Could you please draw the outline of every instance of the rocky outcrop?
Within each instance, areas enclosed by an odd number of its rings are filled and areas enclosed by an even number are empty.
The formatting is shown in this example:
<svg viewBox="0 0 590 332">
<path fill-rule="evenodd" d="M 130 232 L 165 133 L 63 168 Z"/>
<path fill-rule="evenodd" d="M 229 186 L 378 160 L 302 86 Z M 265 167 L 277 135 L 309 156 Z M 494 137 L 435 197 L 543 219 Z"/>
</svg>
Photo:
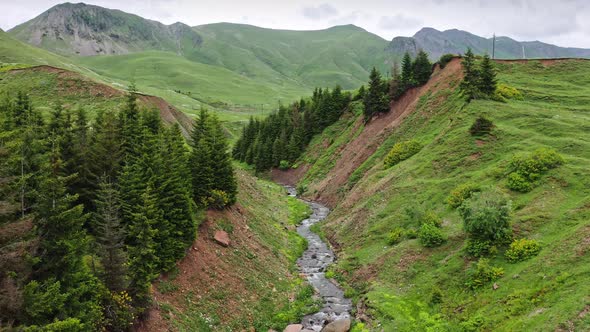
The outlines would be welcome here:
<svg viewBox="0 0 590 332">
<path fill-rule="evenodd" d="M 288 325 L 283 332 L 300 332 L 302 330 L 303 326 L 304 325 L 298 324 L 290 324 L 292 325 Z"/>
<path fill-rule="evenodd" d="M 228 233 L 224 231 L 219 230 L 215 232 L 214 236 L 214 240 L 219 244 L 225 247 L 228 247 L 230 244 L 230 239 Z"/>
<path fill-rule="evenodd" d="M 80 55 L 84 56 L 101 55 L 126 54 L 132 52 L 151 50 L 157 50 L 170 51 L 181 54 L 201 45 L 202 37 L 189 26 L 181 23 L 167 25 L 124 12 L 81 3 L 77 4 L 65 3 L 51 8 L 35 18 L 10 30 L 9 33 L 18 39 L 33 45 L 45 48 L 56 53 L 67 55 Z"/>
<path fill-rule="evenodd" d="M 326 325 L 322 330 L 322 332 L 347 332 L 350 330 L 351 326 L 351 320 L 349 319 L 344 319 L 340 320 L 337 320 Z"/>
</svg>

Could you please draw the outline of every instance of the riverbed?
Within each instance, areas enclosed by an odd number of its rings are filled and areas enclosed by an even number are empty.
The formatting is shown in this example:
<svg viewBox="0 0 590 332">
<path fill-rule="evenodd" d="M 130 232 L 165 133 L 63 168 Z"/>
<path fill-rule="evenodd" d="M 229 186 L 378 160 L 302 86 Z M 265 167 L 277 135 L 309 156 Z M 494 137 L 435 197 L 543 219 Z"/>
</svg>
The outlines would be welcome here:
<svg viewBox="0 0 590 332">
<path fill-rule="evenodd" d="M 335 281 L 326 278 L 325 274 L 326 268 L 335 261 L 335 257 L 334 253 L 324 241 L 315 233 L 310 230 L 311 226 L 325 219 L 328 215 L 330 211 L 327 207 L 316 202 L 313 202 L 303 201 L 310 206 L 313 212 L 308 219 L 303 220 L 297 228 L 298 234 L 305 238 L 308 243 L 308 248 L 297 261 L 300 273 L 304 275 L 308 281 L 314 288 L 323 301 L 323 307 L 319 312 L 305 316 L 301 324 L 307 329 L 315 331 L 320 331 L 328 323 L 337 320 L 350 318 L 350 313 L 352 306 L 351 300 L 344 296 L 344 292 Z M 296 192 L 294 188 L 286 187 L 290 196 L 296 197 Z"/>
</svg>

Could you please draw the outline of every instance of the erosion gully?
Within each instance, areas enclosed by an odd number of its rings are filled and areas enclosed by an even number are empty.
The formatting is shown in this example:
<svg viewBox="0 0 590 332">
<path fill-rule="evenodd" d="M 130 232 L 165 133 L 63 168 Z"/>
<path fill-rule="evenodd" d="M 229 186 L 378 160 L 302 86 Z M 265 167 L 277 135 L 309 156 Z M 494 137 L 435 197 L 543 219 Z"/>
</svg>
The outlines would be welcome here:
<svg viewBox="0 0 590 332">
<path fill-rule="evenodd" d="M 350 313 L 352 306 L 352 302 L 344 296 L 344 292 L 335 281 L 326 278 L 325 273 L 327 267 L 333 263 L 335 259 L 335 254 L 323 240 L 315 233 L 310 230 L 311 226 L 325 219 L 328 215 L 330 211 L 327 207 L 316 202 L 310 202 L 301 200 L 310 206 L 313 212 L 308 219 L 303 220 L 297 228 L 298 234 L 305 238 L 308 243 L 308 248 L 297 261 L 300 272 L 315 289 L 324 302 L 323 307 L 319 312 L 305 316 L 301 324 L 307 329 L 315 331 L 320 331 L 327 323 L 338 320 L 350 318 Z M 296 188 L 285 186 L 289 196 L 297 197 Z"/>
</svg>

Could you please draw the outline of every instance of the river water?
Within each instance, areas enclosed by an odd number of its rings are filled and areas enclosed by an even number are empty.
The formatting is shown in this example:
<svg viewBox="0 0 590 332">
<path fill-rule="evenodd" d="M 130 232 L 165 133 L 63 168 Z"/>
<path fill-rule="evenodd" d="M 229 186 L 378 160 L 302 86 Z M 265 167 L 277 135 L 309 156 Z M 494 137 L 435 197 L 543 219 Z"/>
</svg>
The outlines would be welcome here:
<svg viewBox="0 0 590 332">
<path fill-rule="evenodd" d="M 323 242 L 319 236 L 310 230 L 311 226 L 325 219 L 328 215 L 330 211 L 327 207 L 315 202 L 311 202 L 303 201 L 311 207 L 313 212 L 309 218 L 302 221 L 297 228 L 297 232 L 308 241 L 308 248 L 298 260 L 297 262 L 300 272 L 306 277 L 308 281 L 315 289 L 323 301 L 323 308 L 318 312 L 304 317 L 301 324 L 306 328 L 315 331 L 321 331 L 324 325 L 332 321 L 349 318 L 352 304 L 350 299 L 345 298 L 343 290 L 333 281 L 325 278 L 325 272 L 328 266 L 334 262 L 335 258 L 334 252 Z M 296 197 L 296 190 L 291 187 L 286 187 L 290 196 Z"/>
</svg>

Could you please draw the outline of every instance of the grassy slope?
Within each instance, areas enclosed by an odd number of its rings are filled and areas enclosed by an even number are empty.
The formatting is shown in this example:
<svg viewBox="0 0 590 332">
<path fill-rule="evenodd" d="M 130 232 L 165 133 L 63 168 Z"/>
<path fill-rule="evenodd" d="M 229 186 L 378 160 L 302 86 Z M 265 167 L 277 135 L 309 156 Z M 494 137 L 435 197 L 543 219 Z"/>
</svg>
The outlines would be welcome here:
<svg viewBox="0 0 590 332">
<path fill-rule="evenodd" d="M 101 56 L 77 58 L 76 61 L 95 70 L 102 75 L 123 80 L 133 80 L 142 86 L 169 91 L 179 90 L 185 93 L 190 92 L 192 96 L 206 103 L 222 101 L 239 104 L 248 104 L 258 108 L 260 103 L 276 105 L 277 99 L 290 100 L 297 98 L 306 91 L 304 87 L 291 83 L 280 86 L 248 78 L 224 68 L 190 61 L 173 53 L 151 51 L 117 56 Z"/>
<path fill-rule="evenodd" d="M 265 180 L 258 179 L 243 169 L 238 169 L 239 192 L 237 205 L 225 211 L 209 213 L 205 222 L 200 228 L 198 238 L 189 254 L 179 265 L 178 271 L 164 278 L 156 284 L 157 292 L 155 296 L 160 310 L 139 331 L 146 331 L 168 329 L 182 331 L 235 331 L 254 327 L 258 331 L 265 331 L 271 328 L 282 330 L 287 324 L 297 322 L 302 314 L 313 309 L 312 293 L 295 273 L 295 260 L 305 248 L 305 241 L 296 234 L 294 227 L 290 225 L 291 214 L 300 212 L 303 207 L 290 204 L 283 188 Z M 221 247 L 211 240 L 216 229 L 228 231 L 232 245 L 228 248 Z"/>
<path fill-rule="evenodd" d="M 250 77 L 269 78 L 273 81 L 280 81 L 287 77 L 301 82 L 310 87 L 340 84 L 346 89 L 356 88 L 365 82 L 371 68 L 374 64 L 384 70 L 389 69 L 385 62 L 384 49 L 387 45 L 387 41 L 360 28 L 350 25 L 314 31 L 294 31 L 266 29 L 247 25 L 220 23 L 201 26 L 195 28 L 204 38 L 203 47 L 195 54 L 187 57 L 204 62 L 222 66 Z"/>
<path fill-rule="evenodd" d="M 366 296 L 367 311 L 385 330 L 425 328 L 435 320 L 447 326 L 442 330 L 464 330 L 467 324 L 479 321 L 477 329 L 501 331 L 528 330 L 589 330 L 590 322 L 588 293 L 590 220 L 590 180 L 587 175 L 590 164 L 590 116 L 588 112 L 590 61 L 564 61 L 545 67 L 535 60 L 525 64 L 513 63 L 500 65 L 499 80 L 524 92 L 524 99 L 501 103 L 490 101 L 474 101 L 466 107 L 453 90 L 422 96 L 417 109 L 351 177 L 345 200 L 334 210 L 323 230 L 341 249 L 337 271 L 348 283 L 348 291 L 358 299 Z M 446 206 L 445 199 L 451 189 L 467 181 L 500 187 L 512 197 L 514 209 L 512 223 L 516 238 L 535 238 L 544 246 L 539 256 L 525 262 L 510 264 L 503 258 L 503 247 L 491 264 L 505 268 L 505 276 L 497 281 L 500 289 L 492 290 L 491 284 L 475 292 L 469 290 L 464 286 L 471 261 L 462 251 L 465 239 L 459 214 Z M 540 185 L 528 194 L 511 193 L 505 186 L 505 168 L 513 154 L 531 151 L 541 146 L 553 147 L 565 157 L 566 164 L 544 176 Z M 449 240 L 444 246 L 433 249 L 422 248 L 417 240 L 406 240 L 394 246 L 386 245 L 387 233 L 396 227 L 414 227 L 405 214 L 406 208 L 432 209 L 445 219 L 443 229 Z M 424 144 L 423 150 L 413 157 L 389 169 L 383 168 L 383 158 L 394 143 L 415 138 Z M 492 136 L 478 142 L 466 131 L 478 114 L 486 114 L 497 126 Z M 442 304 L 429 304 L 434 288 L 442 290 Z M 329 159 L 328 154 L 308 158 L 321 163 Z M 309 176 L 303 181 L 313 181 L 324 176 L 319 172 L 317 177 Z M 438 94 L 450 94 L 441 105 Z M 335 127 L 347 128 L 341 121 Z M 319 137 L 315 144 L 326 142 Z"/>
</svg>

